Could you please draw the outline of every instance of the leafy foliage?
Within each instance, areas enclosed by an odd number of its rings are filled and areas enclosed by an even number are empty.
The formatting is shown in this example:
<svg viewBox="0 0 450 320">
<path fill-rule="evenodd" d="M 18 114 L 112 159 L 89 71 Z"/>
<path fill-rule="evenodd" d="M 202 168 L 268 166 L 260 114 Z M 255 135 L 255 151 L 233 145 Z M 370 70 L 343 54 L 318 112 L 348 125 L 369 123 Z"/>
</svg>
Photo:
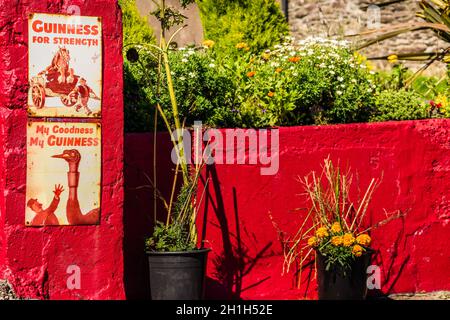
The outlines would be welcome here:
<svg viewBox="0 0 450 320">
<path fill-rule="evenodd" d="M 162 222 L 158 222 L 154 229 L 152 237 L 146 239 L 146 250 L 150 251 L 165 252 L 188 251 L 195 249 L 196 244 L 191 241 L 186 241 L 190 232 L 181 226 L 183 225 L 177 224 L 172 224 L 166 225 Z"/>
<path fill-rule="evenodd" d="M 423 119 L 428 117 L 427 106 L 425 100 L 417 93 L 413 91 L 407 91 L 404 89 L 399 90 L 389 90 L 383 91 L 376 97 L 375 110 L 372 115 L 370 121 L 406 120 L 410 120 Z"/>
<path fill-rule="evenodd" d="M 189 127 L 196 121 L 202 121 L 204 125 L 215 126 L 237 126 L 235 114 L 230 107 L 234 102 L 235 84 L 229 73 L 216 64 L 214 55 L 210 51 L 196 50 L 192 48 L 182 48 L 178 50 L 171 50 L 168 55 L 174 86 L 174 92 L 178 105 L 180 118 L 184 120 Z M 136 82 L 136 88 L 131 94 L 146 98 L 147 107 L 130 105 L 128 109 L 128 117 L 131 121 L 127 127 L 127 131 L 149 131 L 153 128 L 152 122 L 154 110 L 153 106 L 158 102 L 162 104 L 162 109 L 168 120 L 172 121 L 173 117 L 170 94 L 166 82 L 167 78 L 165 69 L 161 71 L 161 82 L 158 90 L 158 68 L 147 67 L 142 75 L 140 85 Z M 143 70 L 138 64 L 136 70 Z M 156 59 L 153 63 L 157 63 Z"/>
<path fill-rule="evenodd" d="M 188 182 L 183 184 L 177 196 L 177 198 L 173 206 L 173 211 L 170 218 L 167 223 L 157 222 L 152 236 L 146 240 L 146 250 L 151 251 L 186 251 L 195 249 L 197 245 L 197 239 L 192 232 L 195 228 L 195 222 L 196 212 L 192 213 L 192 209 L 193 201 L 196 195 L 197 189 L 197 178 L 194 174 L 194 177 L 191 177 Z"/>
<path fill-rule="evenodd" d="M 119 4 L 122 10 L 124 46 L 131 44 L 154 43 L 154 38 L 153 31 L 149 25 L 147 19 L 141 16 L 136 5 L 135 0 L 119 0 Z"/>
<path fill-rule="evenodd" d="M 131 132 L 146 131 L 150 131 L 153 126 L 154 118 L 154 108 L 155 102 L 150 88 L 149 88 L 147 76 L 140 66 L 136 64 L 130 63 L 130 57 L 125 56 L 124 63 L 124 97 L 125 107 L 124 118 L 126 131 Z M 147 19 L 141 16 L 136 6 L 135 0 L 119 0 L 123 15 L 124 56 L 130 47 L 139 44 L 153 44 L 155 41 L 153 31 L 149 25 Z M 150 58 L 144 52 L 140 52 L 140 58 L 148 62 Z"/>
<path fill-rule="evenodd" d="M 237 53 L 234 49 L 237 44 L 244 42 L 248 44 L 250 51 L 256 53 L 273 46 L 281 41 L 283 36 L 288 35 L 289 29 L 288 24 L 276 1 L 272 0 L 197 0 L 200 11 L 205 33 L 205 38 L 215 41 L 215 49 L 218 55 L 225 57 Z"/>
<path fill-rule="evenodd" d="M 377 88 L 367 62 L 358 55 L 354 55 L 348 48 L 345 42 L 317 38 L 302 40 L 297 43 L 291 38 L 287 38 L 286 42 L 258 55 L 244 54 L 231 67 L 232 73 L 237 75 L 236 107 L 241 126 L 246 127 L 261 127 L 287 125 L 318 124 L 333 123 L 345 123 L 367 120 L 373 105 L 373 95 Z"/>
<path fill-rule="evenodd" d="M 450 110 L 447 106 L 449 82 L 447 77 L 437 79 L 421 76 L 411 82 L 411 89 L 424 97 L 421 104 L 419 96 L 401 89 L 405 87 L 412 73 L 400 63 L 395 63 L 391 73 L 373 71 L 370 63 L 365 57 L 353 52 L 347 42 L 315 38 L 297 41 L 289 37 L 279 37 L 281 33 L 273 31 L 281 22 L 270 21 L 260 28 L 256 22 L 245 28 L 236 22 L 234 14 L 247 15 L 246 10 L 250 12 L 248 19 L 267 11 L 252 7 L 259 1 L 261 7 L 275 8 L 280 15 L 279 8 L 271 1 L 222 0 L 216 1 L 199 1 L 206 32 L 217 32 L 218 41 L 206 41 L 203 48 L 192 47 L 168 50 L 167 54 L 170 66 L 173 88 L 178 108 L 178 114 L 188 127 L 198 120 L 209 126 L 218 127 L 262 127 L 414 119 L 429 117 L 449 117 Z M 158 69 L 158 51 L 147 47 L 155 42 L 144 19 L 139 16 L 133 1 L 120 0 L 124 7 L 125 43 L 143 42 L 144 46 L 134 46 L 135 51 L 128 51 L 128 60 L 125 64 L 125 125 L 127 131 L 151 131 L 154 127 L 155 106 L 159 103 L 166 118 L 173 123 L 172 103 L 165 68 Z M 437 107 L 424 113 L 428 102 L 437 100 Z M 247 32 L 233 32 L 234 28 L 244 28 Z M 158 118 L 158 128 L 165 123 Z M 263 40 L 266 35 L 272 37 L 270 41 Z"/>
<path fill-rule="evenodd" d="M 217 65 L 215 57 L 210 50 L 196 50 L 192 48 L 178 50 L 170 53 L 170 61 L 174 78 L 175 90 L 176 97 L 179 102 L 179 109 L 181 118 L 185 119 L 188 126 L 192 125 L 194 121 L 199 120 L 203 122 L 203 124 L 211 126 L 235 126 L 236 124 L 231 106 L 234 100 L 235 85 L 231 76 L 224 69 Z M 162 95 L 162 103 L 167 104 L 167 95 Z"/>
</svg>

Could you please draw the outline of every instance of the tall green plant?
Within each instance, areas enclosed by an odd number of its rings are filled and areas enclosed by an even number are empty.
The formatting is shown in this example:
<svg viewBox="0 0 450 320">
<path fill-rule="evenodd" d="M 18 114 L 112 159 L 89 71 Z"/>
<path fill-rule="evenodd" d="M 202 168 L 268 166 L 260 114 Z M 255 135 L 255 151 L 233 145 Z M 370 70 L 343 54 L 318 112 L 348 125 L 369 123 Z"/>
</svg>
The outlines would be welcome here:
<svg viewBox="0 0 450 320">
<path fill-rule="evenodd" d="M 154 204 L 155 215 L 154 219 L 155 227 L 152 237 L 146 240 L 146 249 L 152 251 L 182 251 L 194 249 L 197 245 L 197 232 L 195 224 L 197 212 L 196 194 L 198 181 L 202 165 L 189 166 L 186 157 L 183 138 L 184 122 L 180 115 L 178 102 L 176 97 L 169 56 L 173 37 L 184 28 L 180 28 L 166 41 L 166 33 L 171 27 L 183 24 L 185 18 L 179 11 L 166 5 L 166 0 L 158 1 L 154 1 L 156 8 L 152 13 L 160 22 L 161 28 L 158 46 L 151 43 L 141 43 L 129 49 L 126 54 L 128 59 L 142 68 L 145 75 L 150 79 L 147 72 L 156 72 L 157 76 L 153 88 L 156 97 L 155 110 L 155 115 L 160 117 L 171 138 L 177 161 L 171 193 L 169 199 L 165 199 L 157 189 L 156 174 L 154 174 L 152 184 L 154 190 L 155 206 Z M 167 213 L 165 221 L 156 221 L 156 200 L 161 201 Z M 170 118 L 161 104 L 161 94 L 163 90 L 167 91 L 170 101 Z M 195 0 L 180 0 L 181 7 L 185 8 Z M 156 136 L 157 124 L 155 121 L 154 128 L 156 146 Z M 156 158 L 154 158 L 154 172 L 156 172 Z M 181 182 L 181 189 L 177 189 L 179 179 Z"/>
</svg>

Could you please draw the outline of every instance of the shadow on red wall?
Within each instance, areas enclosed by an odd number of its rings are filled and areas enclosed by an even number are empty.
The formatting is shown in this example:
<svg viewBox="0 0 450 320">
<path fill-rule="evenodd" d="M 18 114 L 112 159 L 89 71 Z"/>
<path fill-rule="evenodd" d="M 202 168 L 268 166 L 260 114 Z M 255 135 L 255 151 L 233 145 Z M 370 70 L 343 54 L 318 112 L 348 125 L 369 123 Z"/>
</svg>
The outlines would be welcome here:
<svg viewBox="0 0 450 320">
<path fill-rule="evenodd" d="M 124 274 L 125 288 L 127 299 L 150 299 L 148 272 L 148 264 L 145 254 L 145 238 L 151 235 L 154 224 L 154 197 L 151 182 L 153 178 L 153 134 L 127 134 L 125 138 L 124 153 L 125 196 L 124 217 Z M 157 176 L 156 183 L 160 192 L 164 195 L 170 194 L 173 170 L 170 157 L 171 143 L 167 135 L 158 133 L 157 140 L 157 163 L 156 168 Z M 157 219 L 164 220 L 164 209 L 158 201 L 157 212 Z"/>
<path fill-rule="evenodd" d="M 372 222 L 382 220 L 386 211 L 400 210 L 408 215 L 404 218 L 395 220 L 372 233 L 373 245 L 377 252 L 373 262 L 380 267 L 382 289 L 369 292 L 371 296 L 389 293 L 450 290 L 449 275 L 450 252 L 447 244 L 450 224 L 450 152 L 450 119 L 327 126 L 280 128 L 280 169 L 274 176 L 261 176 L 259 165 L 245 165 L 225 164 L 208 166 L 203 174 L 199 194 L 207 186 L 200 211 L 199 228 L 204 246 L 212 249 L 208 261 L 207 299 L 292 299 L 317 298 L 313 264 L 301 275 L 301 289 L 298 289 L 298 276 L 293 273 L 282 275 L 283 263 L 283 251 L 279 233 L 273 224 L 275 220 L 281 230 L 293 234 L 304 214 L 295 209 L 307 206 L 300 196 L 302 189 L 296 178 L 305 175 L 312 170 L 318 171 L 323 160 L 329 155 L 334 162 L 339 161 L 360 173 L 360 184 L 363 189 L 373 177 L 383 176 L 383 182 L 375 193 L 367 218 Z M 146 262 L 144 252 L 144 238 L 151 233 L 153 214 L 153 194 L 144 175 L 152 176 L 152 134 L 130 134 L 125 136 L 125 201 L 124 224 L 125 284 L 128 298 L 145 298 L 149 296 Z M 162 135 L 158 137 L 158 179 L 163 194 L 169 194 L 171 181 L 170 141 Z"/>
<path fill-rule="evenodd" d="M 249 249 L 241 236 L 242 231 L 239 222 L 239 209 L 236 188 L 232 187 L 232 193 L 233 205 L 230 211 L 226 212 L 224 201 L 222 194 L 220 180 L 218 179 L 216 165 L 206 167 L 205 175 L 201 178 L 204 187 L 207 181 L 213 189 L 205 194 L 205 203 L 202 220 L 201 240 L 207 248 L 208 247 L 207 232 L 207 223 L 213 213 L 216 222 L 212 224 L 216 231 L 220 233 L 223 248 L 220 252 L 216 252 L 215 256 L 212 260 L 213 268 L 213 277 L 208 277 L 206 292 L 207 299 L 241 299 L 241 292 L 249 287 L 243 287 L 243 278 L 250 273 L 258 261 L 269 250 L 274 241 L 267 241 L 261 250 L 253 255 L 249 253 Z M 265 277 L 250 285 L 250 287 L 256 287 L 270 277 Z M 212 208 L 211 212 L 206 211 L 207 208 Z M 248 233 L 248 229 L 243 231 Z"/>
</svg>

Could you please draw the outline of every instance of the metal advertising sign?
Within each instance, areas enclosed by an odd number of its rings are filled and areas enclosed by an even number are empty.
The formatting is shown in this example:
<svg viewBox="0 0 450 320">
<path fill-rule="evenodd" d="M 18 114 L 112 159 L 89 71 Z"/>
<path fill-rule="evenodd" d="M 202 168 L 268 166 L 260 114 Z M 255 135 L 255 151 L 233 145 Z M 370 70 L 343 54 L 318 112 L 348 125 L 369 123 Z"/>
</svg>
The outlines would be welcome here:
<svg viewBox="0 0 450 320">
<path fill-rule="evenodd" d="M 100 17 L 75 16 L 35 13 L 29 16 L 29 77 L 28 112 L 31 117 L 68 117 L 97 118 L 101 116 L 102 96 L 102 26 Z"/>
<path fill-rule="evenodd" d="M 100 212 L 101 177 L 101 127 L 99 123 L 52 122 L 29 122 L 27 130 L 27 181 L 25 222 L 27 226 L 62 225 L 76 225 L 99 224 Z"/>
</svg>

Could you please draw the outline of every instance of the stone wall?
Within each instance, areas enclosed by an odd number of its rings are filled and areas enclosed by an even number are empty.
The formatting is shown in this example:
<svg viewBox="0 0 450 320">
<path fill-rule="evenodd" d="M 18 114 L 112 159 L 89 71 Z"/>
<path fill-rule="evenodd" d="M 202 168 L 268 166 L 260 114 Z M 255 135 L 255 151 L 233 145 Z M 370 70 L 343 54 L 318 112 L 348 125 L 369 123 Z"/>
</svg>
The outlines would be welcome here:
<svg viewBox="0 0 450 320">
<path fill-rule="evenodd" d="M 289 0 L 288 17 L 293 35 L 297 38 L 303 38 L 307 36 L 341 36 L 355 34 L 367 29 L 382 28 L 393 24 L 417 21 L 424 21 L 414 15 L 420 9 L 417 0 L 406 0 L 388 5 L 382 5 L 382 3 L 393 2 L 385 0 Z M 419 52 L 428 52 L 447 47 L 444 42 L 434 35 L 433 31 L 419 31 L 408 33 L 372 46 L 364 51 L 367 56 L 376 57 L 396 53 Z M 439 64 L 433 69 L 438 72 L 443 70 L 443 64 Z M 418 63 L 408 63 L 409 66 L 417 67 Z"/>
</svg>

